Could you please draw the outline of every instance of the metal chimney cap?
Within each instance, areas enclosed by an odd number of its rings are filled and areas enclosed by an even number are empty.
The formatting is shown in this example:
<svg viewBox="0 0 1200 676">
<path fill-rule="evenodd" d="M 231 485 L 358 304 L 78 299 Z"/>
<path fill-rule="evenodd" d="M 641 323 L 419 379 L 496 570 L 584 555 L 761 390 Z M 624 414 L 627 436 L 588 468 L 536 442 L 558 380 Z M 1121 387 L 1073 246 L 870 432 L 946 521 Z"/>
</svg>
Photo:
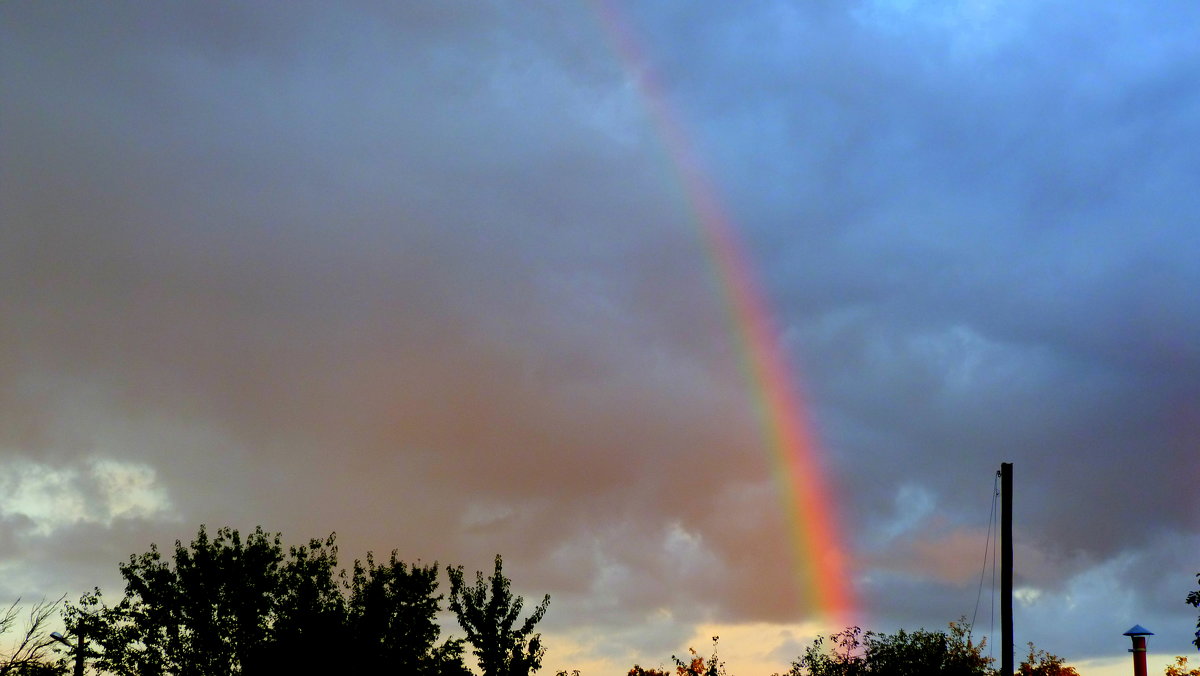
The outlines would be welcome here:
<svg viewBox="0 0 1200 676">
<path fill-rule="evenodd" d="M 1154 633 L 1139 625 L 1135 625 L 1122 635 L 1131 636 L 1145 636 L 1154 635 Z"/>
</svg>

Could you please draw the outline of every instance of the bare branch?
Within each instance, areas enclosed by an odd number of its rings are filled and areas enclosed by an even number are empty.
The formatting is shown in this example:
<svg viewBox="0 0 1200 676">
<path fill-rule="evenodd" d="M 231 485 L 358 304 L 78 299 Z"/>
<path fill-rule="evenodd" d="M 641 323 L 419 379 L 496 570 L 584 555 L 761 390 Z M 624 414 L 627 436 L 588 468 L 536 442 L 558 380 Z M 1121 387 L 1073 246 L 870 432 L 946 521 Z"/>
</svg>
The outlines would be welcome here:
<svg viewBox="0 0 1200 676">
<path fill-rule="evenodd" d="M 47 630 L 47 625 L 51 617 L 57 614 L 60 604 L 65 600 L 65 595 L 50 603 L 44 599 L 31 607 L 26 620 L 24 630 L 14 644 L 7 650 L 0 654 L 0 676 L 19 671 L 23 668 L 46 662 L 49 656 L 48 650 L 55 642 Z M 21 598 L 17 598 L 0 616 L 0 633 L 11 630 L 20 614 L 19 607 Z"/>
</svg>

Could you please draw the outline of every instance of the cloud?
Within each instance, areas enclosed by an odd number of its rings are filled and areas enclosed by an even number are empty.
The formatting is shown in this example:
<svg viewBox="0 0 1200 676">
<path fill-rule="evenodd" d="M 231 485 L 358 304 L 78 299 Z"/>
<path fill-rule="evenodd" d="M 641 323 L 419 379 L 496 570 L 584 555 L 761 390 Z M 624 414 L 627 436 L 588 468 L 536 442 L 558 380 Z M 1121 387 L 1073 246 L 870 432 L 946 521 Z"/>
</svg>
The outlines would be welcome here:
<svg viewBox="0 0 1200 676">
<path fill-rule="evenodd" d="M 157 480 L 156 472 L 149 466 L 102 458 L 92 458 L 81 466 L 56 467 L 20 460 L 5 464 L 0 491 L 5 496 L 0 505 L 0 517 L 10 522 L 22 523 L 22 535 L 44 538 L 64 527 L 83 523 L 110 526 L 118 519 L 170 519 L 175 516 L 167 493 Z"/>
<path fill-rule="evenodd" d="M 1098 637 L 1105 593 L 1129 613 L 1169 606 L 1186 594 L 1189 559 L 1173 543 L 1195 536 L 1200 321 L 1191 309 L 1198 278 L 1195 214 L 1195 8 L 1181 2 L 1142 12 L 1117 3 L 866 2 L 624 8 L 646 62 L 621 61 L 593 8 L 440 3 L 435 7 L 303 6 L 287 13 L 229 4 L 100 9 L 43 3 L 3 6 L 0 75 L 6 96 L 0 167 L 0 447 L 7 476 L 0 542 L 20 544 L 5 577 L 44 567 L 22 584 L 89 588 L 129 553 L 189 536 L 196 524 L 268 527 L 297 540 L 337 530 L 345 552 L 386 551 L 484 569 L 500 550 L 521 589 L 553 593 L 555 630 L 590 660 L 609 649 L 587 637 L 599 627 L 625 654 L 681 649 L 703 622 L 789 626 L 804 618 L 787 531 L 711 263 L 630 68 L 652 68 L 745 239 L 794 361 L 855 555 L 860 590 L 880 628 L 941 625 L 974 606 L 976 566 L 999 462 L 1016 463 L 1016 516 L 1026 617 L 1073 656 L 1095 655 L 1108 644 L 1053 632 L 1087 613 Z M 1139 563 L 1168 573 L 1121 582 Z"/>
</svg>

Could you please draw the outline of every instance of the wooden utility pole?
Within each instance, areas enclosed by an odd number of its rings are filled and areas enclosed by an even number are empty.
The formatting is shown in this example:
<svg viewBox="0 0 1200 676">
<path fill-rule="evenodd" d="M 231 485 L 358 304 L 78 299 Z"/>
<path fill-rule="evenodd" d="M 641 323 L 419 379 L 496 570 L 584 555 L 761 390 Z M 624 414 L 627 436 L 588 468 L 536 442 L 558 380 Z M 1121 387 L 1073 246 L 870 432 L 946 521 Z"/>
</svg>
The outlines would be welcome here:
<svg viewBox="0 0 1200 676">
<path fill-rule="evenodd" d="M 1002 640 L 1002 660 L 1001 675 L 1012 676 L 1015 670 L 1014 658 L 1013 606 L 1012 602 L 1013 582 L 1012 499 L 1013 485 L 1013 463 L 1002 463 L 1000 468 L 1002 504 L 1001 518 L 1002 564 L 1001 590 Z"/>
</svg>

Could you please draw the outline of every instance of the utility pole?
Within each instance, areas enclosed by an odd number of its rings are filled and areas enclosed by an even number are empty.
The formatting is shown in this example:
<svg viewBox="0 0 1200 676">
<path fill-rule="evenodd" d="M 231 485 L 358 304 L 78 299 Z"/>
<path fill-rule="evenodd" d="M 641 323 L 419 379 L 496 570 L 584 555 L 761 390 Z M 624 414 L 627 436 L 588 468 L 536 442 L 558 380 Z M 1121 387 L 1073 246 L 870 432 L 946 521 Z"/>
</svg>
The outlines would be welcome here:
<svg viewBox="0 0 1200 676">
<path fill-rule="evenodd" d="M 81 631 L 77 636 L 77 647 L 75 656 L 73 676 L 85 676 L 85 663 L 87 652 L 86 637 Z"/>
<path fill-rule="evenodd" d="M 1002 463 L 1000 471 L 1002 502 L 1001 521 L 1002 561 L 1001 590 L 1002 640 L 1002 660 L 1001 675 L 1012 676 L 1015 670 L 1014 658 L 1013 606 L 1012 601 L 1013 583 L 1012 497 L 1013 489 L 1013 463 Z"/>
</svg>

